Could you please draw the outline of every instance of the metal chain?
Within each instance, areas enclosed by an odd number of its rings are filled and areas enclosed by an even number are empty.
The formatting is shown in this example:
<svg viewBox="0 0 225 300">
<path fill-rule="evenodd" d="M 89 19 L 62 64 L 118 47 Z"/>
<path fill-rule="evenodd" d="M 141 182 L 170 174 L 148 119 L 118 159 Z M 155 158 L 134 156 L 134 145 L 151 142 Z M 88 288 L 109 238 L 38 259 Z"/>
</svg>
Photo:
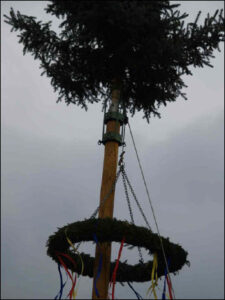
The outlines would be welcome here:
<svg viewBox="0 0 225 300">
<path fill-rule="evenodd" d="M 121 168 L 123 161 L 123 156 L 125 152 L 124 150 L 125 144 L 126 143 L 123 143 L 122 150 L 122 151 L 120 155 L 119 163 L 118 164 L 120 168 L 119 169 L 116 175 L 116 177 L 113 184 L 112 185 L 111 189 L 109 191 L 105 196 L 98 207 L 96 209 L 90 217 L 91 219 L 95 218 L 101 206 L 104 205 L 105 202 L 111 194 L 115 188 L 117 182 L 121 172 Z M 80 246 L 82 242 L 79 242 L 76 249 L 78 249 Z M 125 132 L 122 133 L 124 133 L 123 137 L 123 141 L 124 141 L 124 138 Z"/>
<path fill-rule="evenodd" d="M 96 209 L 92 215 L 90 216 L 90 220 L 91 219 L 95 218 L 101 206 L 104 205 L 105 201 L 106 201 L 113 191 L 115 187 L 118 180 L 119 176 L 121 172 L 121 168 L 120 168 L 116 175 L 116 177 L 113 184 L 112 185 L 111 189 L 110 190 L 105 196 L 98 207 Z M 82 242 L 83 241 L 79 242 L 76 248 L 76 250 L 79 248 Z"/>
<path fill-rule="evenodd" d="M 126 183 L 124 174 L 124 170 L 122 166 L 122 177 L 124 188 L 127 201 L 130 215 L 132 224 L 134 224 L 134 220 L 133 213 L 132 211 L 129 197 Z"/>
<path fill-rule="evenodd" d="M 92 214 L 90 218 L 95 218 L 101 206 L 104 205 L 105 201 L 106 201 L 113 191 L 115 187 L 118 180 L 119 176 L 121 172 L 121 170 L 120 168 L 116 175 L 116 177 L 113 184 L 112 185 L 111 189 L 110 190 L 105 196 L 98 207 L 96 209 L 93 214 Z"/>
<path fill-rule="evenodd" d="M 131 223 L 134 224 L 134 219 L 132 210 L 130 201 L 129 197 L 126 183 L 125 178 L 124 165 L 121 165 L 120 169 L 121 168 L 123 183 L 126 196 L 126 198 L 128 205 L 130 215 L 131 219 Z M 143 264 L 144 262 L 143 258 L 140 247 L 138 247 L 139 257 L 140 255 L 140 260 Z"/>
<path fill-rule="evenodd" d="M 148 228 L 152 231 L 152 230 L 148 221 L 139 202 L 133 189 L 129 180 L 125 171 L 126 170 L 123 170 L 125 178 L 127 182 L 133 196 L 140 211 L 143 217 Z"/>
</svg>

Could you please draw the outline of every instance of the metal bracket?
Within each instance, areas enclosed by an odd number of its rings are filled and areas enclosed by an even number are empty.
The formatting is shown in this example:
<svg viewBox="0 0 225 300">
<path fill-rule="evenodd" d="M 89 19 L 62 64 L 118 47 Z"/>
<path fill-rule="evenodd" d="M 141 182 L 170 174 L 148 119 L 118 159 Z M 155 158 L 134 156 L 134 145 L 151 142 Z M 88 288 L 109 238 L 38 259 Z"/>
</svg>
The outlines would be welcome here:
<svg viewBox="0 0 225 300">
<path fill-rule="evenodd" d="M 123 146 L 122 137 L 120 134 L 113 132 L 108 132 L 103 135 L 103 140 L 98 142 L 98 144 L 104 144 L 104 145 L 109 141 L 114 141 L 118 143 L 120 147 L 122 144 Z"/>
<path fill-rule="evenodd" d="M 111 112 L 113 111 L 106 113 L 105 116 L 104 120 L 104 124 L 107 124 L 108 121 L 113 121 L 111 120 L 119 121 L 120 125 L 127 124 L 128 120 L 128 118 L 122 114 L 118 112 Z"/>
</svg>

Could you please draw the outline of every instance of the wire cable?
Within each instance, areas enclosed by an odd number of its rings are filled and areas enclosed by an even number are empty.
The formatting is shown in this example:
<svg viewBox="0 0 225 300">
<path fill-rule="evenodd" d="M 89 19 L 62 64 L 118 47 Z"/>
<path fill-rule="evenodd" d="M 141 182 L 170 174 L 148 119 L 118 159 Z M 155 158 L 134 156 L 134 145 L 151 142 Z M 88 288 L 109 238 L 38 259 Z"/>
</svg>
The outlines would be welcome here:
<svg viewBox="0 0 225 300">
<path fill-rule="evenodd" d="M 141 165 L 140 159 L 138 154 L 136 146 L 132 132 L 129 121 L 128 120 L 128 125 L 130 133 L 132 140 L 133 145 L 135 150 L 138 162 L 142 176 L 144 183 L 148 198 L 149 202 L 152 212 L 155 223 L 157 230 L 157 232 L 159 237 L 162 250 L 165 263 L 169 279 L 170 279 L 170 282 L 172 282 L 171 279 L 169 272 L 169 270 L 166 257 L 165 252 L 163 245 L 162 239 L 160 233 L 156 218 L 152 203 L 149 193 L 145 178 L 142 166 Z M 173 296 L 175 300 L 175 294 L 172 286 Z"/>
</svg>

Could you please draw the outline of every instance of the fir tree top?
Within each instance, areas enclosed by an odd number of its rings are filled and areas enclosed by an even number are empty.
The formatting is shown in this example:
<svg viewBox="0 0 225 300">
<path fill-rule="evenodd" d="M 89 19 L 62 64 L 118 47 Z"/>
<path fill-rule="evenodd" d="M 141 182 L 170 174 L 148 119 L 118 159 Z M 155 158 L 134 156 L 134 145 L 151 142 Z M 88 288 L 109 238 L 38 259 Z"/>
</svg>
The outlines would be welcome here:
<svg viewBox="0 0 225 300">
<path fill-rule="evenodd" d="M 149 122 L 151 114 L 159 116 L 158 109 L 161 104 L 176 100 L 179 95 L 186 99 L 182 89 L 185 85 L 181 77 L 185 74 L 192 75 L 190 67 L 212 66 L 209 61 L 213 56 L 214 49 L 220 50 L 219 45 L 220 41 L 224 41 L 224 23 L 223 10 L 216 10 L 214 15 L 206 17 L 203 25 L 198 25 L 200 11 L 193 22 L 184 25 L 184 21 L 188 14 L 178 11 L 179 4 L 172 4 L 168 1 L 69 1 L 51 0 L 45 11 L 63 20 L 60 25 L 61 32 L 57 35 L 51 28 L 51 22 L 44 23 L 31 16 L 22 15 L 19 11 L 15 13 L 12 7 L 10 11 L 10 16 L 5 16 L 5 22 L 12 26 L 11 30 L 19 31 L 19 42 L 23 44 L 23 54 L 29 52 L 41 61 L 41 67 L 46 75 L 51 78 L 51 84 L 59 94 L 58 101 L 64 99 L 67 104 L 74 103 L 87 109 L 87 104 L 100 101 L 110 96 L 113 81 L 117 82 L 121 90 L 121 97 L 126 109 L 133 114 L 137 111 L 143 110 L 144 116 Z"/>
</svg>

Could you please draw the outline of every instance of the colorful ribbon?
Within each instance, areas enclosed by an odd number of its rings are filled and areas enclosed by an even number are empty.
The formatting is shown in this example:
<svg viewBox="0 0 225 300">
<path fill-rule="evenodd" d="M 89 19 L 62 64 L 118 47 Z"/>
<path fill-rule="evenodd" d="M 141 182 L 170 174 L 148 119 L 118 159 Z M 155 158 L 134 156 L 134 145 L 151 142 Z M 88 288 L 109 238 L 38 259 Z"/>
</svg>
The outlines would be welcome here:
<svg viewBox="0 0 225 300">
<path fill-rule="evenodd" d="M 79 284 L 80 280 L 80 277 L 79 280 L 77 284 L 77 286 L 74 290 L 72 294 L 73 298 L 73 299 L 77 299 L 76 298 L 78 291 Z"/>
<path fill-rule="evenodd" d="M 67 227 L 65 231 L 66 238 L 68 242 L 73 249 L 75 253 L 77 253 L 81 261 L 81 273 L 80 275 L 84 274 L 83 273 L 84 268 L 84 264 L 81 256 L 78 250 L 77 249 L 79 248 L 75 248 L 73 244 L 69 238 L 67 234 Z"/>
<path fill-rule="evenodd" d="M 56 295 L 54 299 L 56 300 L 57 299 L 61 300 L 60 299 L 62 298 L 63 290 L 66 284 L 68 279 L 68 275 L 66 273 L 67 277 L 66 280 L 63 284 L 63 280 L 61 270 L 60 271 L 61 266 L 58 262 L 58 269 L 60 277 L 60 290 L 57 295 Z"/>
<path fill-rule="evenodd" d="M 70 291 L 68 295 L 67 296 L 69 295 L 71 300 L 74 293 L 74 289 L 76 284 L 76 273 L 75 276 L 74 280 L 73 278 L 73 274 L 72 276 L 64 262 L 60 256 L 64 256 L 65 257 L 71 261 L 75 267 L 76 269 L 76 265 L 73 259 L 68 255 L 57 251 L 56 254 L 57 257 L 59 261 L 64 268 L 67 273 L 69 276 L 72 282 L 72 286 Z"/>
<path fill-rule="evenodd" d="M 163 289 L 162 298 L 163 300 L 166 299 L 166 284 L 167 272 L 165 269 L 165 274 L 164 285 Z"/>
<path fill-rule="evenodd" d="M 162 299 L 166 299 L 166 294 L 168 296 L 166 293 L 166 289 L 167 275 L 167 267 L 165 267 L 164 275 L 165 274 L 164 284 L 162 296 Z M 170 259 L 168 259 L 167 264 L 169 268 L 170 263 Z"/>
<path fill-rule="evenodd" d="M 123 236 L 123 239 L 122 239 L 119 251 L 118 256 L 115 267 L 113 271 L 111 280 L 110 285 L 111 287 L 111 282 L 113 282 L 112 293 L 112 299 L 114 299 L 115 284 L 116 280 L 116 275 L 119 263 L 119 262 L 121 255 L 125 239 Z"/>
<path fill-rule="evenodd" d="M 168 276 L 165 278 L 167 279 L 167 283 L 169 292 L 170 299 L 173 299 L 172 292 L 172 285 L 170 280 Z"/>
<path fill-rule="evenodd" d="M 135 290 L 131 284 L 130 282 L 127 282 L 128 285 L 132 290 L 135 294 L 138 300 L 139 298 L 139 300 L 142 299 L 143 299 L 141 295 L 136 291 Z"/>
<path fill-rule="evenodd" d="M 81 256 L 77 249 L 78 248 L 75 248 L 73 244 L 67 235 L 67 227 L 65 231 L 66 238 L 69 244 L 73 249 L 75 253 L 77 253 L 80 259 L 81 263 L 81 271 L 80 275 L 84 274 L 83 273 L 84 268 L 84 264 Z M 75 299 L 77 295 L 80 281 L 81 277 L 79 277 L 79 280 L 77 284 L 76 288 L 73 293 L 73 299 Z"/>
<path fill-rule="evenodd" d="M 102 254 L 101 249 L 98 242 L 96 234 L 94 232 L 93 236 L 97 246 L 98 247 L 100 252 L 100 256 L 98 268 L 96 277 L 94 281 L 94 285 L 95 293 L 97 296 L 98 297 L 100 297 L 96 284 L 97 281 L 100 276 L 101 271 L 102 267 Z"/>
<path fill-rule="evenodd" d="M 155 299 L 158 299 L 157 296 L 155 289 L 155 288 L 157 285 L 158 278 L 157 273 L 158 262 L 157 261 L 157 253 L 154 253 L 153 264 L 152 268 L 151 279 L 152 283 L 147 292 L 146 296 L 148 295 L 151 290 L 152 290 Z"/>
</svg>

